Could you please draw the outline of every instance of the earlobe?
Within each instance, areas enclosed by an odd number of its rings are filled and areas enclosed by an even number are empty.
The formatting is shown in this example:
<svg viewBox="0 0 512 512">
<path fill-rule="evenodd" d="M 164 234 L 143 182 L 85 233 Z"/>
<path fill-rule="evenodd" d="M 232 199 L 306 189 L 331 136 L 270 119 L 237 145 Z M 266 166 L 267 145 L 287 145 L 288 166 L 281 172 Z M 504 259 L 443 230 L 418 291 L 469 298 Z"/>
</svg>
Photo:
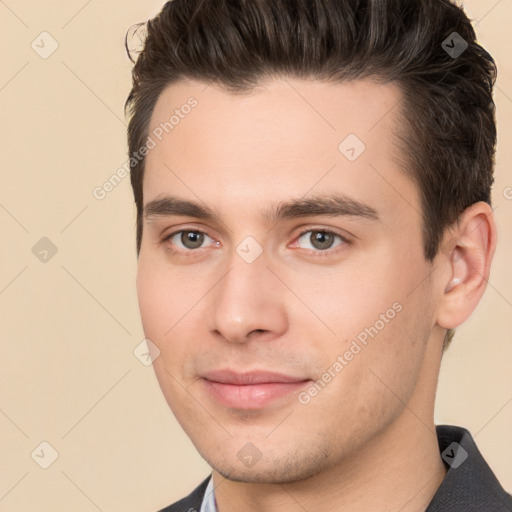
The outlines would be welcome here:
<svg viewBox="0 0 512 512">
<path fill-rule="evenodd" d="M 453 329 L 463 323 L 473 312 L 485 291 L 490 272 L 490 267 L 496 245 L 496 230 L 492 210 L 487 203 L 479 202 L 471 206 L 461 215 L 458 225 L 447 234 L 450 241 L 445 245 L 449 248 L 440 255 L 439 265 L 444 266 L 442 287 L 443 293 L 439 303 L 437 323 L 444 329 Z"/>
</svg>

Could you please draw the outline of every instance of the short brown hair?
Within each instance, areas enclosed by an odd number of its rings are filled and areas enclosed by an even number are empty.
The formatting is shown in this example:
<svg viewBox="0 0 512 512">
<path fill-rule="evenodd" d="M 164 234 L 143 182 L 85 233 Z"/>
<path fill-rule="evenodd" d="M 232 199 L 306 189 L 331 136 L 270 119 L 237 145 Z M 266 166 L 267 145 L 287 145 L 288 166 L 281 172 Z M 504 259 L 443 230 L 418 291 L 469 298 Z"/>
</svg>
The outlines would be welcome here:
<svg viewBox="0 0 512 512">
<path fill-rule="evenodd" d="M 496 136 L 495 106 L 492 95 L 497 72 L 494 60 L 477 42 L 471 22 L 461 8 L 447 0 L 171 0 L 166 3 L 158 15 L 142 25 L 147 31 L 143 49 L 139 54 L 133 69 L 133 86 L 126 101 L 125 110 L 129 110 L 128 140 L 130 156 L 146 144 L 149 121 L 158 97 L 166 86 L 184 78 L 214 83 L 233 93 L 249 92 L 266 79 L 282 75 L 336 82 L 370 77 L 385 82 L 397 82 L 403 93 L 402 111 L 403 127 L 398 139 L 407 173 L 418 186 L 421 196 L 425 258 L 431 262 L 437 253 L 443 233 L 471 204 L 481 201 L 491 204 Z M 144 158 L 132 160 L 131 179 L 137 211 L 137 255 L 140 251 L 142 235 Z"/>
</svg>

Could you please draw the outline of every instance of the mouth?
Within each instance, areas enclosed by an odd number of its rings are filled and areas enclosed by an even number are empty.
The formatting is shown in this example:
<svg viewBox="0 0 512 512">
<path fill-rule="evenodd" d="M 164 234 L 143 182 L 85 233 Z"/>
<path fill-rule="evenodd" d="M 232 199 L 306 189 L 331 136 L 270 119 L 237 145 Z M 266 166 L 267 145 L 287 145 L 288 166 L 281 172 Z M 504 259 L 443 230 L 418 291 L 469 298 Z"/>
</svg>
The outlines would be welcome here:
<svg viewBox="0 0 512 512">
<path fill-rule="evenodd" d="M 305 378 L 264 371 L 256 371 L 240 373 L 229 370 L 220 370 L 206 373 L 202 377 L 207 392 L 214 400 L 224 407 L 245 410 L 261 409 L 275 401 L 287 398 L 293 393 L 308 385 L 312 380 Z"/>
</svg>

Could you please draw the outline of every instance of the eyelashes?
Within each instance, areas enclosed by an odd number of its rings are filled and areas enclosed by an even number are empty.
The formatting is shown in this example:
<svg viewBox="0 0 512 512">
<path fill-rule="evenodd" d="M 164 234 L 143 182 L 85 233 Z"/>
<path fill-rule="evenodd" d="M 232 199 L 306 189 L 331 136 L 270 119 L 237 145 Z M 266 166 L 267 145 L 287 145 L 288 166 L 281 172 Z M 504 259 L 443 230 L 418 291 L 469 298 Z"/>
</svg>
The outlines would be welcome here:
<svg viewBox="0 0 512 512">
<path fill-rule="evenodd" d="M 297 237 L 297 241 L 302 239 L 307 233 L 325 234 L 332 238 L 337 238 L 341 240 L 340 244 L 333 246 L 336 247 L 342 246 L 349 243 L 348 239 L 344 236 L 337 232 L 332 230 L 319 228 L 315 229 L 310 228 L 301 232 Z M 336 252 L 336 250 L 333 251 L 332 247 L 328 247 L 325 249 L 320 249 L 313 247 L 311 250 L 315 253 L 319 253 L 320 256 L 326 255 L 330 255 Z M 308 239 L 307 237 L 306 240 L 311 240 L 311 235 Z M 318 238 L 315 240 L 318 241 Z"/>
<path fill-rule="evenodd" d="M 316 233 L 315 237 L 310 236 L 306 239 L 312 246 L 312 248 L 305 248 L 309 253 L 315 257 L 330 256 L 342 250 L 344 245 L 350 245 L 350 240 L 345 236 L 335 230 L 318 227 L 316 228 L 309 228 L 300 232 L 294 239 L 293 247 L 295 248 L 298 242 L 303 239 L 306 235 Z M 185 228 L 173 232 L 163 238 L 162 243 L 167 244 L 171 253 L 187 257 L 196 256 L 204 251 L 207 247 L 202 247 L 204 240 L 208 238 L 215 242 L 214 245 L 218 247 L 220 244 L 203 231 L 196 229 L 189 229 Z M 331 243 L 328 248 L 317 248 L 312 245 L 311 240 L 321 243 L 326 237 L 327 234 L 328 243 L 337 239 L 341 241 L 333 247 Z M 176 249 L 177 242 L 172 240 L 179 235 L 178 240 L 184 247 Z M 189 243 L 193 245 L 200 245 L 195 247 L 186 247 L 185 243 Z M 196 235 L 193 240 L 189 239 L 190 234 Z M 318 235 L 322 234 L 320 241 Z M 335 248 L 342 247 L 339 249 Z"/>
</svg>

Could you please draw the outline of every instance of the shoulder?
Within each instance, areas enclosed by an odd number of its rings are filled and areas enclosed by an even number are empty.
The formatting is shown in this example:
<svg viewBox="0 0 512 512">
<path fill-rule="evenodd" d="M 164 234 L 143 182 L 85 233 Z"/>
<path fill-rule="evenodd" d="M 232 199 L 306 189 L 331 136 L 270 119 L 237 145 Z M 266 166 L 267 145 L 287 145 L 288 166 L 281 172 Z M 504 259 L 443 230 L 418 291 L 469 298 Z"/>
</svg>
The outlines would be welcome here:
<svg viewBox="0 0 512 512">
<path fill-rule="evenodd" d="M 206 479 L 193 490 L 189 495 L 161 510 L 158 512 L 200 512 L 200 510 L 204 495 L 211 476 L 210 474 Z"/>
<path fill-rule="evenodd" d="M 448 471 L 442 483 L 432 500 L 426 512 L 433 512 L 449 510 L 453 512 L 478 512 L 484 510 L 490 512 L 499 512 L 512 511 L 512 496 L 506 492 L 481 454 L 470 432 L 466 429 L 461 427 L 445 425 L 436 426 L 440 452 L 443 460 L 447 466 Z"/>
</svg>

